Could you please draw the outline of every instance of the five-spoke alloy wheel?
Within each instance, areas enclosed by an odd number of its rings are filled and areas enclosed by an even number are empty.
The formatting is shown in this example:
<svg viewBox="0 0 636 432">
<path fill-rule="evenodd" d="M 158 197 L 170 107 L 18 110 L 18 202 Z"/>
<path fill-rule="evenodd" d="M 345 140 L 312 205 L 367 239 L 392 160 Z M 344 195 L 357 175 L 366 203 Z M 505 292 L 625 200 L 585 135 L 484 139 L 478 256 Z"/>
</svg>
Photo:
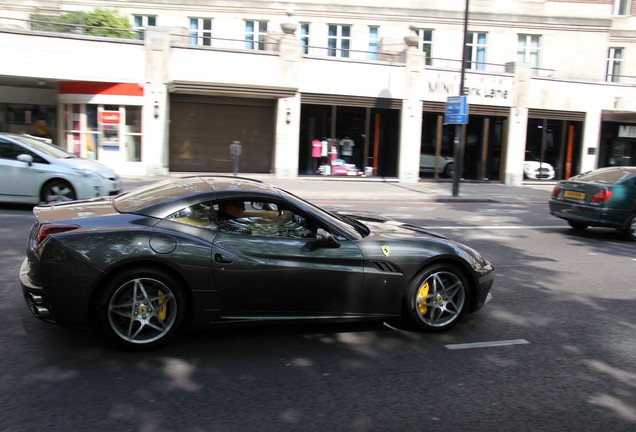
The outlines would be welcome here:
<svg viewBox="0 0 636 432">
<path fill-rule="evenodd" d="M 470 292 L 468 283 L 464 275 L 457 267 L 447 264 L 437 264 L 423 271 L 410 285 L 406 293 L 407 319 L 419 330 L 434 332 L 450 329 L 460 321 L 467 309 Z"/>
<path fill-rule="evenodd" d="M 61 180 L 51 180 L 43 186 L 41 194 L 41 201 L 45 203 L 72 201 L 77 199 L 76 194 L 72 186 L 67 181 Z"/>
<path fill-rule="evenodd" d="M 102 332 L 121 345 L 134 349 L 155 347 L 163 344 L 171 338 L 179 328 L 183 319 L 185 306 L 183 296 L 175 280 L 169 275 L 157 270 L 129 270 L 111 281 L 105 289 L 98 307 Z"/>
</svg>

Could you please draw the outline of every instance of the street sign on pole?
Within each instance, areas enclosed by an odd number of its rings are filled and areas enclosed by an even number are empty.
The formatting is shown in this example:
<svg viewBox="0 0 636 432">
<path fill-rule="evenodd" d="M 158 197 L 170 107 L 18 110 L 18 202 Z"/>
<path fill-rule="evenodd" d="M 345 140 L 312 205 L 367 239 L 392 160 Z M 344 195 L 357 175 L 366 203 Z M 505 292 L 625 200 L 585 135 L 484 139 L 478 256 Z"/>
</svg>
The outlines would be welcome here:
<svg viewBox="0 0 636 432">
<path fill-rule="evenodd" d="M 468 105 L 466 96 L 448 96 L 445 107 L 444 124 L 468 124 Z"/>
</svg>

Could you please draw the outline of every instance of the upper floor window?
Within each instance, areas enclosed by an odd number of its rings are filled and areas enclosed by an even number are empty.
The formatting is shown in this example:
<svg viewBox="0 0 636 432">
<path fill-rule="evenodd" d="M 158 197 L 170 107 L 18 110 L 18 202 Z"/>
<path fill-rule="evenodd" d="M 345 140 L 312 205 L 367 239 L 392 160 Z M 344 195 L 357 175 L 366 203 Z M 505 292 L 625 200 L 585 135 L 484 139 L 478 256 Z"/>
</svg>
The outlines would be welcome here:
<svg viewBox="0 0 636 432">
<path fill-rule="evenodd" d="M 631 7 L 631 0 L 614 0 L 613 11 L 613 15 L 622 16 L 626 16 L 630 15 Z"/>
<path fill-rule="evenodd" d="M 609 82 L 621 82 L 621 71 L 624 51 L 623 48 L 619 48 L 611 47 L 609 49 L 607 62 L 606 81 Z"/>
<path fill-rule="evenodd" d="M 425 64 L 429 66 L 432 65 L 432 56 L 433 34 L 433 30 L 429 29 L 418 29 L 417 33 L 419 40 L 418 44 L 418 48 L 425 53 L 426 61 L 425 59 Z"/>
<path fill-rule="evenodd" d="M 486 60 L 487 33 L 477 32 L 468 32 L 467 34 L 465 58 L 466 62 L 464 66 L 466 69 L 481 70 L 485 70 Z"/>
<path fill-rule="evenodd" d="M 194 45 L 207 46 L 211 46 L 212 34 L 212 18 L 198 18 L 194 17 L 189 19 L 189 44 Z"/>
<path fill-rule="evenodd" d="M 533 69 L 533 74 L 536 74 L 539 67 L 540 41 L 541 36 L 537 35 L 519 34 L 518 36 L 517 61 L 524 63 L 528 63 Z"/>
<path fill-rule="evenodd" d="M 380 41 L 379 32 L 379 26 L 369 26 L 369 36 L 368 59 L 371 60 L 378 60 L 379 56 L 379 45 Z"/>
<path fill-rule="evenodd" d="M 310 23 L 304 22 L 300 22 L 300 39 L 302 54 L 309 55 L 310 33 Z"/>
<path fill-rule="evenodd" d="M 245 22 L 245 48 L 253 50 L 265 50 L 265 40 L 267 32 L 268 22 L 266 21 L 255 21 L 249 20 Z"/>
<path fill-rule="evenodd" d="M 328 28 L 328 56 L 348 58 L 349 56 L 351 33 L 351 25 L 342 25 L 330 24 Z"/>
<path fill-rule="evenodd" d="M 152 26 L 156 26 L 156 16 L 152 15 L 133 15 L 133 21 L 132 25 L 135 37 L 135 39 L 144 40 L 144 32 L 146 27 Z"/>
</svg>

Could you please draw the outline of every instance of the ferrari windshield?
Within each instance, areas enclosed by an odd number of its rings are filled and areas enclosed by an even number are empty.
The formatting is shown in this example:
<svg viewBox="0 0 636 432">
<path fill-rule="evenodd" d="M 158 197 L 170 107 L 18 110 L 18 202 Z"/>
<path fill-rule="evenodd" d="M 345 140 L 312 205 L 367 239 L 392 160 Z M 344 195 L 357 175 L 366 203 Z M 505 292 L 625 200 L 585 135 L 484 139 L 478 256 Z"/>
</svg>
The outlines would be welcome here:
<svg viewBox="0 0 636 432">
<path fill-rule="evenodd" d="M 323 219 L 336 226 L 350 237 L 354 239 L 360 239 L 368 235 L 369 229 L 359 221 L 355 220 L 349 220 L 345 218 L 341 218 L 324 209 L 313 204 L 293 194 L 283 190 L 280 190 L 282 196 L 299 207 L 308 210 Z"/>
</svg>

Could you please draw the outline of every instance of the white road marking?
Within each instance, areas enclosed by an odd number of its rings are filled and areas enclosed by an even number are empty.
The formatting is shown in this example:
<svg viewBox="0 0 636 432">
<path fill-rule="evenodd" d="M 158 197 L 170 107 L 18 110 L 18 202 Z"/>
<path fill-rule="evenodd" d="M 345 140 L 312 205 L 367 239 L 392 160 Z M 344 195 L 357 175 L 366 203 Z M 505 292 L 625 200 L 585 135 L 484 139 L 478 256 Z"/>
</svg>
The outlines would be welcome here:
<svg viewBox="0 0 636 432">
<path fill-rule="evenodd" d="M 454 350 L 463 349 L 468 349 L 488 347 L 495 347 L 513 345 L 525 344 L 529 344 L 528 340 L 522 339 L 518 339 L 514 340 L 509 340 L 486 342 L 469 343 L 461 344 L 454 344 L 444 345 L 448 349 Z"/>
</svg>

